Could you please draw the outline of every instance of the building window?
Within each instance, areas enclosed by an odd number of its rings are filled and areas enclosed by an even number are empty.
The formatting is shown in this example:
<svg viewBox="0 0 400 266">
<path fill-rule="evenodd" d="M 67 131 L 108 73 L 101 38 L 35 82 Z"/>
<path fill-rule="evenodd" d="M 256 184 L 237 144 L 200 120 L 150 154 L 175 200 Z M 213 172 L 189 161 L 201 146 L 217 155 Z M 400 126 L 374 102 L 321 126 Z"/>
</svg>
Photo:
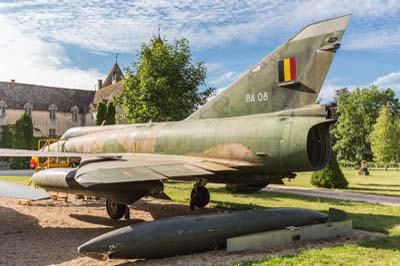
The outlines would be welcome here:
<svg viewBox="0 0 400 266">
<path fill-rule="evenodd" d="M 76 106 L 75 106 L 71 108 L 72 117 L 72 121 L 75 122 L 79 121 L 78 120 L 78 118 L 79 108 Z"/>
<path fill-rule="evenodd" d="M 0 101 L 0 117 L 5 117 L 6 113 L 6 107 L 7 107 L 4 101 Z"/>
<path fill-rule="evenodd" d="M 24 105 L 24 108 L 25 112 L 29 114 L 29 116 L 33 117 L 32 116 L 32 111 L 33 107 L 32 104 L 28 103 Z"/>
<path fill-rule="evenodd" d="M 51 104 L 49 108 L 49 114 L 50 120 L 56 120 L 56 113 L 57 109 L 55 105 L 53 104 Z"/>
<path fill-rule="evenodd" d="M 49 138 L 55 138 L 56 136 L 56 129 L 49 129 Z"/>
</svg>

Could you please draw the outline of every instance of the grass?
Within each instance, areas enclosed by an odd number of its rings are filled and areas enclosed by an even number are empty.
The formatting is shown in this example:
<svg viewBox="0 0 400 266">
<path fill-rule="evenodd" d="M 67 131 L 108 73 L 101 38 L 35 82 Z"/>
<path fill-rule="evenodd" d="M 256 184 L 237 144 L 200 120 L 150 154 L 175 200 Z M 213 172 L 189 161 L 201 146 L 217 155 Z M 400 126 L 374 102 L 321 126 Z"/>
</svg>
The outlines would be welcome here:
<svg viewBox="0 0 400 266">
<path fill-rule="evenodd" d="M 346 244 L 332 247 L 313 249 L 301 251 L 293 256 L 276 256 L 268 258 L 266 253 L 265 260 L 255 261 L 247 261 L 236 264 L 234 266 L 273 265 L 345 265 L 351 266 L 356 265 L 400 265 L 400 207 L 382 205 L 348 201 L 332 199 L 326 199 L 280 193 L 262 191 L 262 192 L 244 195 L 234 195 L 227 192 L 221 187 L 210 187 L 211 199 L 211 204 L 220 207 L 234 208 L 241 209 L 259 207 L 297 207 L 308 208 L 318 210 L 326 213 L 330 207 L 338 208 L 344 210 L 349 214 L 349 218 L 353 220 L 354 229 L 361 229 L 369 231 L 386 233 L 388 237 L 367 239 L 355 244 Z M 190 184 L 168 183 L 166 186 L 166 193 L 176 201 L 189 202 L 189 195 L 192 185 Z"/>
<path fill-rule="evenodd" d="M 342 169 L 344 174 L 346 178 L 349 182 L 349 187 L 345 191 L 368 193 L 374 194 L 396 196 L 400 196 L 400 171 L 396 171 L 392 170 L 388 171 L 380 170 L 370 170 L 370 175 L 366 176 L 358 175 L 358 170 L 350 169 Z M 298 174 L 295 179 L 290 180 L 290 182 L 286 180 L 284 181 L 286 186 L 301 187 L 313 187 L 310 182 L 312 172 L 303 172 Z"/>
<path fill-rule="evenodd" d="M 279 266 L 285 266 L 294 265 L 298 266 L 303 265 L 372 265 L 376 266 L 399 265 L 400 257 L 400 252 L 399 248 L 400 240 L 397 236 L 396 238 L 378 238 L 365 241 L 358 244 L 351 244 L 318 249 L 305 250 L 293 256 L 275 256 L 265 260 L 244 262 L 233 264 L 236 266 Z"/>
<path fill-rule="evenodd" d="M 0 180 L 11 182 L 18 183 L 18 184 L 27 185 L 30 178 L 30 176 L 0 176 Z"/>
<path fill-rule="evenodd" d="M 247 261 L 236 264 L 234 266 L 273 265 L 378 265 L 400 265 L 400 207 L 390 206 L 332 199 L 326 199 L 272 192 L 261 192 L 250 194 L 235 195 L 228 193 L 222 186 L 214 187 L 210 184 L 209 188 L 211 195 L 211 204 L 218 207 L 241 209 L 260 207 L 300 207 L 318 210 L 326 213 L 330 207 L 338 208 L 344 210 L 349 214 L 349 218 L 353 220 L 354 228 L 385 233 L 387 237 L 367 239 L 355 244 L 345 244 L 333 247 L 304 250 L 292 256 L 276 256 L 268 258 L 268 253 L 265 259 L 258 261 Z M 400 195 L 400 172 L 390 171 L 371 171 L 371 176 L 358 176 L 356 170 L 343 170 L 350 183 L 351 190 L 355 190 L 380 194 Z M 165 191 L 173 200 L 188 203 L 192 184 L 188 183 L 177 183 L 171 182 L 166 184 Z M 287 185 L 291 186 L 312 187 L 309 183 L 310 173 L 303 173 Z M 26 184 L 29 177 L 0 177 L 1 180 Z"/>
<path fill-rule="evenodd" d="M 355 228 L 372 231 L 385 233 L 400 234 L 400 207 L 373 204 L 324 198 L 319 198 L 275 192 L 267 192 L 263 191 L 251 194 L 232 194 L 228 192 L 222 187 L 209 187 L 211 198 L 211 203 L 215 206 L 224 208 L 243 209 L 262 207 L 268 207 L 272 208 L 281 207 L 291 207 L 308 208 L 328 213 L 328 209 L 332 207 L 345 210 L 353 221 Z M 166 194 L 176 201 L 181 202 L 189 202 L 189 198 L 192 185 L 179 183 L 168 183 L 165 190 Z"/>
</svg>

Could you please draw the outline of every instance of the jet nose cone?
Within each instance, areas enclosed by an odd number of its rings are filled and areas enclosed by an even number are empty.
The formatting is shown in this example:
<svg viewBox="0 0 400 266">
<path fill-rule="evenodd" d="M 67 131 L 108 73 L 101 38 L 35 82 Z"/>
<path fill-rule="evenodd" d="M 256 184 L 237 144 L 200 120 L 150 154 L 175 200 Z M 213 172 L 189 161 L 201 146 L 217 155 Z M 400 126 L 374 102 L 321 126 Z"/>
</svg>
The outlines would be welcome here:
<svg viewBox="0 0 400 266">
<path fill-rule="evenodd" d="M 87 256 L 99 260 L 105 260 L 114 256 L 123 251 L 125 246 L 130 243 L 132 228 L 129 226 L 121 228 L 111 231 L 88 241 L 80 246 L 78 249 L 78 253 L 82 255 Z"/>
</svg>

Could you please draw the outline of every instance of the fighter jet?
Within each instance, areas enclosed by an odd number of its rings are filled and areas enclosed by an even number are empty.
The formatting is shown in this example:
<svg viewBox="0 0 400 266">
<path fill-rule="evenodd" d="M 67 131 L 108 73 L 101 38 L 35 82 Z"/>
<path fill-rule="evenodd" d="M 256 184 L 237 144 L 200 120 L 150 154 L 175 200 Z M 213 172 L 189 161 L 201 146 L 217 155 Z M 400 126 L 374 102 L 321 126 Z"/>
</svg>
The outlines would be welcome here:
<svg viewBox="0 0 400 266">
<path fill-rule="evenodd" d="M 286 177 L 293 178 L 296 172 L 320 170 L 324 168 L 329 160 L 331 147 L 329 128 L 335 121 L 334 111 L 328 106 L 315 104 L 333 59 L 340 46 L 342 37 L 351 16 L 347 15 L 308 25 L 246 72 L 201 108 L 182 121 L 174 122 L 153 123 L 73 128 L 65 132 L 61 139 L 50 148 L 53 152 L 0 149 L 0 155 L 4 157 L 48 156 L 81 157 L 79 165 L 74 168 L 62 168 L 42 170 L 34 174 L 32 179 L 35 184 L 47 190 L 80 194 L 106 198 L 106 211 L 112 219 L 120 219 L 124 214 L 128 206 L 146 195 L 163 196 L 164 181 L 169 180 L 183 180 L 195 182 L 191 195 L 191 207 L 204 207 L 209 203 L 210 195 L 206 186 L 207 182 L 230 184 L 249 184 L 259 188 Z"/>
</svg>

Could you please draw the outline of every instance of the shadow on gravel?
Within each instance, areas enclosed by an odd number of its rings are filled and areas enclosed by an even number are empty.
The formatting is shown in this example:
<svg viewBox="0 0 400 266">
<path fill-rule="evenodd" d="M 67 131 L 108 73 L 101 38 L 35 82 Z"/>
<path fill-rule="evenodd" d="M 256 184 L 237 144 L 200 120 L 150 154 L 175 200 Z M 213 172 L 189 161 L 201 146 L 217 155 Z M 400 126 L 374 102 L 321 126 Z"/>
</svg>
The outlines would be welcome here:
<svg viewBox="0 0 400 266">
<path fill-rule="evenodd" d="M 117 220 L 112 220 L 111 218 L 98 216 L 89 215 L 81 214 L 69 214 L 69 216 L 75 219 L 88 223 L 101 225 L 108 226 L 116 228 L 118 228 L 142 222 L 144 222 L 144 220 L 143 219 L 139 219 L 123 220 L 125 219 Z"/>
<path fill-rule="evenodd" d="M 108 228 L 71 228 L 49 227 L 42 227 L 38 224 L 38 220 L 34 217 L 20 213 L 11 208 L 0 206 L 0 237 L 1 241 L 0 248 L 0 265 L 26 265 L 30 266 L 59 264 L 77 258 L 77 247 L 88 240 L 106 232 L 111 230 Z"/>
<path fill-rule="evenodd" d="M 196 209 L 195 211 L 191 211 L 188 204 L 184 204 L 168 201 L 158 202 L 141 200 L 131 206 L 131 217 L 134 217 L 135 209 L 147 212 L 149 212 L 154 219 L 158 219 L 162 218 L 179 216 L 196 215 L 208 213 L 214 213 L 220 211 L 224 211 L 220 208 L 210 208 Z"/>
</svg>

